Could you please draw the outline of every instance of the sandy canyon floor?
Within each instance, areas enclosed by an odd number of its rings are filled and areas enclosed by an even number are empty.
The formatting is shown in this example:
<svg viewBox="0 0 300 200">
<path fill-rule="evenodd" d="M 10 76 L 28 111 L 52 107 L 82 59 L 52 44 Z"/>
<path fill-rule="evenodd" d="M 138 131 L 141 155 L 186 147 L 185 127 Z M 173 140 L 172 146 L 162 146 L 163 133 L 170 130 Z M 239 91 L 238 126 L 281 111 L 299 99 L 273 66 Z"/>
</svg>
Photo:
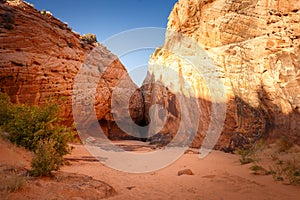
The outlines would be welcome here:
<svg viewBox="0 0 300 200">
<path fill-rule="evenodd" d="M 300 198 L 300 187 L 288 185 L 285 185 L 281 182 L 275 182 L 271 176 L 267 176 L 253 175 L 249 169 L 250 164 L 244 165 L 240 164 L 238 155 L 227 154 L 219 151 L 213 151 L 210 155 L 203 159 L 199 159 L 198 154 L 194 150 L 188 152 L 170 166 L 155 172 L 143 174 L 131 174 L 114 170 L 105 166 L 91 157 L 83 145 L 77 144 L 72 144 L 74 147 L 72 154 L 67 156 L 68 164 L 51 178 L 30 178 L 25 185 L 20 190 L 10 193 L 1 192 L 1 199 L 95 199 L 105 198 L 113 200 L 122 199 L 202 199 L 206 200 L 247 199 L 288 199 L 295 200 Z M 6 142 L 1 141 L 0 150 L 0 166 L 9 165 L 28 167 L 31 154 Z M 127 149 L 133 151 L 146 151 L 151 148 L 144 143 L 135 141 L 123 141 L 117 143 Z M 190 169 L 195 175 L 186 175 L 178 176 L 178 170 Z"/>
</svg>

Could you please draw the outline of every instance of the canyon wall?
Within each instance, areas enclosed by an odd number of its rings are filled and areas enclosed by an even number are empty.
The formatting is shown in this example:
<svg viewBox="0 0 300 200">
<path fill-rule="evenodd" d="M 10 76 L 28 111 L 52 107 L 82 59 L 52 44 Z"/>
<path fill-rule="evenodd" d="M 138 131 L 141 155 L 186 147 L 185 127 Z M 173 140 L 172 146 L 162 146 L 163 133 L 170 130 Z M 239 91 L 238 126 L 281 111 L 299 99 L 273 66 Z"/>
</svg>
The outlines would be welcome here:
<svg viewBox="0 0 300 200">
<path fill-rule="evenodd" d="M 205 141 L 212 144 L 217 142 L 215 148 L 229 151 L 262 138 L 274 139 L 284 136 L 299 144 L 300 124 L 300 63 L 299 59 L 300 47 L 300 3 L 296 0 L 256 0 L 252 1 L 232 0 L 180 0 L 175 5 L 169 17 L 168 29 L 164 46 L 157 49 L 151 57 L 149 64 L 149 73 L 141 90 L 133 83 L 118 58 L 102 45 L 81 36 L 47 12 L 39 12 L 30 5 L 19 0 L 0 1 L 0 91 L 7 93 L 13 102 L 43 105 L 49 98 L 59 99 L 63 97 L 61 105 L 62 113 L 68 120 L 66 124 L 73 124 L 72 99 L 75 77 L 81 69 L 89 68 L 93 69 L 78 80 L 83 83 L 96 80 L 95 94 L 87 88 L 80 88 L 73 103 L 84 106 L 85 99 L 81 99 L 80 93 L 86 94 L 83 98 L 88 98 L 93 104 L 92 111 L 95 111 L 96 122 L 87 118 L 82 121 L 87 124 L 84 128 L 92 127 L 99 122 L 106 135 L 112 139 L 130 138 L 129 134 L 133 129 L 131 119 L 138 125 L 150 124 L 147 135 L 140 135 L 165 144 L 176 135 L 175 141 L 182 145 L 192 142 L 192 146 L 199 147 Z M 89 110 L 75 110 L 75 114 L 83 117 L 88 116 Z M 117 122 L 130 126 L 125 127 L 125 131 L 120 129 Z M 156 130 L 158 124 L 165 124 L 161 130 Z M 160 107 L 150 108 L 155 104 L 161 104 L 165 109 Z M 159 137 L 166 137 L 165 142 Z M 112 112 L 112 104 L 116 105 Z"/>
<path fill-rule="evenodd" d="M 220 106 L 225 108 L 224 122 L 221 135 L 216 146 L 217 149 L 231 150 L 255 141 L 260 138 L 274 139 L 284 136 L 299 144 L 300 140 L 300 33 L 300 2 L 296 0 L 251 0 L 247 1 L 241 0 L 179 0 L 175 5 L 169 17 L 165 43 L 163 47 L 156 50 L 150 60 L 148 82 L 153 83 L 143 89 L 146 96 L 145 109 L 156 103 L 162 104 L 168 108 L 170 100 L 174 99 L 174 95 L 187 93 L 183 83 L 178 80 L 186 78 L 195 92 L 190 96 L 199 100 L 199 110 L 195 111 L 201 114 L 199 120 L 190 119 L 191 123 L 199 123 L 198 130 L 192 146 L 199 147 L 213 124 L 223 123 L 221 117 L 216 123 L 212 116 L 224 115 L 223 109 L 215 113 L 212 108 Z M 167 119 L 177 123 L 166 124 L 160 133 L 175 135 L 178 129 L 177 127 L 181 108 L 177 105 L 174 109 L 167 109 Z M 165 73 L 167 69 L 177 72 L 171 76 Z M 164 85 L 163 89 L 153 89 L 155 84 Z M 214 65 L 207 65 L 206 59 L 210 60 Z M 205 56 L 198 55 L 200 50 Z M 161 96 L 153 96 L 155 92 Z M 172 90 L 170 94 L 165 90 Z M 217 83 L 222 82 L 222 87 Z"/>
<path fill-rule="evenodd" d="M 127 85 L 130 87 L 136 87 L 127 74 L 126 70 L 119 60 L 109 51 L 103 46 L 93 41 L 86 37 L 81 36 L 70 29 L 68 25 L 53 17 L 51 13 L 47 12 L 40 12 L 31 5 L 19 0 L 0 1 L 0 85 L 1 91 L 7 93 L 14 103 L 21 103 L 42 105 L 50 99 L 56 100 L 61 99 L 60 104 L 62 111 L 62 116 L 67 119 L 66 124 L 71 126 L 73 122 L 72 107 L 72 93 L 75 77 L 85 61 L 88 55 L 95 51 L 94 56 L 96 57 L 93 62 L 97 62 L 93 67 L 97 69 L 101 66 L 105 66 L 105 70 L 102 74 L 101 81 L 98 80 L 97 91 L 95 98 L 90 100 L 95 106 L 97 119 L 101 124 L 106 135 L 110 137 L 127 137 L 129 136 L 119 129 L 112 117 L 111 108 L 111 100 L 113 88 L 117 85 L 119 79 L 125 75 L 127 79 Z M 138 89 L 130 104 L 132 118 L 138 123 L 143 117 L 143 113 L 134 108 L 141 108 L 143 111 L 143 103 L 141 93 Z M 117 111 L 121 112 L 126 108 L 119 108 Z"/>
</svg>

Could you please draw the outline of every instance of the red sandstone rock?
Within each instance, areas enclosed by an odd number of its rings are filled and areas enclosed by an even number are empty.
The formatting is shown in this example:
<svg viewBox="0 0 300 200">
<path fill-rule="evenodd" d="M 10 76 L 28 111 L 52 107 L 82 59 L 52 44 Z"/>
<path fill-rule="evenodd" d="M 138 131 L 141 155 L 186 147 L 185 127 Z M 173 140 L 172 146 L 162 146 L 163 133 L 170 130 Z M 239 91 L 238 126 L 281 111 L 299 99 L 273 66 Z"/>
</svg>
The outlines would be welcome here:
<svg viewBox="0 0 300 200">
<path fill-rule="evenodd" d="M 95 104 L 96 115 L 106 135 L 112 138 L 118 138 L 128 136 L 116 126 L 112 117 L 111 110 L 111 99 L 112 93 L 120 78 L 125 75 L 127 79 L 128 87 L 137 88 L 129 77 L 126 70 L 119 60 L 110 52 L 100 44 L 91 42 L 85 42 L 79 34 L 75 33 L 65 24 L 61 22 L 49 13 L 42 13 L 35 9 L 30 5 L 19 0 L 12 0 L 0 3 L 0 87 L 2 91 L 8 94 L 13 102 L 33 104 L 43 104 L 50 98 L 57 99 L 63 97 L 65 101 L 61 105 L 63 116 L 68 119 L 67 124 L 71 126 L 73 122 L 72 111 L 72 93 L 75 77 L 85 61 L 87 56 L 96 46 L 98 53 L 98 57 L 94 62 L 99 65 L 107 66 L 107 71 L 103 74 L 99 81 L 95 98 L 90 101 Z M 143 104 L 141 92 L 137 91 L 130 102 L 131 114 L 133 119 L 137 122 L 143 119 Z M 121 110 L 126 108 L 117 108 Z"/>
</svg>

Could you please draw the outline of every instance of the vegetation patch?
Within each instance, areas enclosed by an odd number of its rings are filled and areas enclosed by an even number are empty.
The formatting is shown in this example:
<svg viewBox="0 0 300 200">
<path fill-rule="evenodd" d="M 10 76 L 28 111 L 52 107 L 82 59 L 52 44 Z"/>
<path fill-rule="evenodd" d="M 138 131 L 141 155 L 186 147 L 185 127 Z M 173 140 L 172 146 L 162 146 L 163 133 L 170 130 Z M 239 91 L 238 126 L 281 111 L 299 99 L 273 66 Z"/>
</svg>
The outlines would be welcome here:
<svg viewBox="0 0 300 200">
<path fill-rule="evenodd" d="M 40 13 L 43 15 L 48 16 L 52 16 L 53 15 L 50 11 L 46 11 L 44 8 Z"/>
<path fill-rule="evenodd" d="M 238 150 L 237 152 L 240 156 L 240 163 L 243 164 L 253 163 L 253 165 L 249 168 L 253 174 L 258 175 L 272 175 L 274 180 L 283 182 L 284 184 L 295 185 L 300 185 L 300 147 L 297 146 L 289 139 L 285 137 L 277 140 L 276 144 L 268 145 L 262 141 L 257 141 L 253 146 Z M 266 170 L 267 167 L 270 170 Z"/>
<path fill-rule="evenodd" d="M 235 152 L 240 155 L 240 162 L 242 165 L 247 164 L 254 162 L 258 162 L 259 160 L 259 156 L 257 154 L 262 151 L 265 147 L 265 141 L 263 140 L 259 140 L 251 146 L 249 145 L 243 148 L 240 148 Z"/>
<path fill-rule="evenodd" d="M 295 185 L 300 185 L 300 160 L 295 157 L 290 158 L 285 160 L 282 160 L 278 157 L 272 166 L 270 166 L 270 174 L 272 174 L 274 180 L 279 181 L 287 181 L 284 183 L 288 184 Z"/>
<path fill-rule="evenodd" d="M 0 191 L 9 193 L 10 192 L 14 192 L 20 189 L 25 185 L 26 181 L 26 177 L 18 175 L 16 172 L 12 172 L 6 173 L 6 172 L 4 173 L 1 169 L 0 174 Z"/>
<path fill-rule="evenodd" d="M 68 128 L 62 125 L 61 123 L 64 119 L 59 116 L 60 110 L 58 105 L 50 101 L 45 105 L 40 107 L 35 105 L 13 105 L 6 94 L 0 93 L 0 129 L 7 133 L 7 137 L 10 141 L 31 151 L 34 152 L 35 156 L 31 163 L 32 167 L 32 172 L 29 174 L 36 176 L 43 176 L 51 174 L 51 172 L 59 170 L 63 163 L 63 156 L 71 152 L 71 150 L 67 143 L 72 139 L 73 132 Z"/>
<path fill-rule="evenodd" d="M 25 176 L 21 174 L 16 166 L 10 166 L 0 165 L 0 199 L 8 199 L 10 193 L 15 192 L 25 187 L 27 183 L 28 179 L 27 176 Z"/>
<path fill-rule="evenodd" d="M 97 39 L 95 34 L 91 34 L 90 33 L 86 34 L 80 37 L 80 38 L 82 42 L 82 46 L 85 46 L 87 44 L 94 45 L 92 44 L 97 43 Z"/>
</svg>

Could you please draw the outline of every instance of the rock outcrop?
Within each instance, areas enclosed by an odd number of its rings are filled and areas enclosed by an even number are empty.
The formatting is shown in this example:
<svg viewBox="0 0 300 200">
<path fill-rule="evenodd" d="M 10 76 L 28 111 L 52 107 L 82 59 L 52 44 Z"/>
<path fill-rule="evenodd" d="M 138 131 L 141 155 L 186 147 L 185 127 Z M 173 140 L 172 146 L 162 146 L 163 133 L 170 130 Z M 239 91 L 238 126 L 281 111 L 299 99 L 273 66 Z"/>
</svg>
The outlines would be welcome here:
<svg viewBox="0 0 300 200">
<path fill-rule="evenodd" d="M 72 109 L 72 93 L 75 77 L 85 61 L 87 56 L 94 51 L 97 53 L 97 66 L 105 66 L 107 70 L 103 73 L 98 85 L 95 98 L 90 101 L 95 104 L 97 119 L 100 123 L 106 135 L 112 138 L 118 138 L 127 137 L 129 136 L 119 129 L 112 117 L 111 108 L 111 98 L 114 87 L 118 84 L 118 81 L 124 74 L 127 79 L 127 86 L 137 88 L 127 74 L 126 70 L 119 60 L 101 44 L 95 43 L 96 37 L 90 34 L 83 36 L 73 32 L 68 26 L 54 17 L 48 12 L 40 12 L 30 5 L 19 0 L 9 0 L 0 2 L 0 7 L 0 85 L 1 91 L 7 93 L 13 102 L 35 104 L 43 105 L 49 98 L 56 99 L 63 98 L 61 105 L 63 117 L 67 118 L 66 124 L 71 126 L 73 122 Z M 132 108 L 130 112 L 132 118 L 138 122 L 143 119 L 143 112 L 138 111 L 143 109 L 143 103 L 141 93 L 138 89 L 130 103 L 129 107 Z M 121 112 L 126 108 L 117 108 L 116 112 Z"/>
<path fill-rule="evenodd" d="M 254 141 L 262 137 L 266 137 L 270 139 L 285 136 L 299 144 L 300 140 L 300 48 L 300 2 L 296 0 L 256 0 L 252 1 L 236 0 L 180 0 L 175 5 L 169 17 L 168 29 L 165 44 L 162 48 L 156 50 L 150 61 L 148 82 L 156 83 L 167 87 L 154 92 L 156 94 L 163 93 L 158 97 L 153 97 L 154 91 L 150 86 L 144 88 L 146 95 L 146 108 L 155 103 L 162 103 L 167 109 L 167 120 L 179 121 L 180 107 L 175 105 L 171 110 L 168 102 L 178 93 L 183 94 L 187 92 L 183 83 L 177 80 L 187 79 L 196 92 L 190 97 L 199 99 L 199 111 L 201 115 L 199 120 L 189 120 L 195 123 L 199 123 L 197 134 L 193 142 L 193 147 L 201 145 L 212 123 L 219 124 L 214 121 L 212 108 L 226 105 L 225 119 L 223 129 L 216 148 L 230 150 Z M 214 68 L 196 60 L 200 47 L 214 64 Z M 176 125 L 167 123 L 160 133 L 175 135 L 177 131 Z M 163 72 L 167 67 L 177 73 L 175 77 Z M 194 71 L 195 67 L 185 60 L 190 60 L 201 68 L 200 72 Z M 217 84 L 210 84 L 213 81 L 222 82 L 222 88 Z M 164 91 L 171 88 L 172 94 Z M 212 99 L 215 93 L 218 98 Z M 225 94 L 224 99 L 221 93 Z"/>
<path fill-rule="evenodd" d="M 87 97 L 93 104 L 92 110 L 75 110 L 76 115 L 86 117 L 89 112 L 95 111 L 96 120 L 109 138 L 118 139 L 130 137 L 126 132 L 138 137 L 151 138 L 164 144 L 176 135 L 175 141 L 181 145 L 189 145 L 189 139 L 194 138 L 192 146 L 199 147 L 204 141 L 214 143 L 218 138 L 217 149 L 231 150 L 252 142 L 262 137 L 273 138 L 285 136 L 300 144 L 300 68 L 300 4 L 298 0 L 256 0 L 252 1 L 232 0 L 179 0 L 170 14 L 165 44 L 154 52 L 149 63 L 149 74 L 140 90 L 132 81 L 120 61 L 102 45 L 94 42 L 96 38 L 92 35 L 81 36 L 71 31 L 69 27 L 55 18 L 48 12 L 39 12 L 30 5 L 19 0 L 0 1 L 0 89 L 9 95 L 13 102 L 37 104 L 44 104 L 50 97 L 56 99 L 64 96 L 65 100 L 61 106 L 63 116 L 67 118 L 67 125 L 73 124 L 72 107 L 72 99 L 75 77 L 81 69 L 93 69 L 78 80 L 82 82 L 97 81 L 95 88 L 80 88 L 73 103 L 80 105 Z M 93 121 L 87 118 L 82 121 L 93 128 Z M 145 125 L 150 124 L 148 129 L 137 128 L 137 125 Z M 150 108 L 155 104 L 161 104 L 165 109 L 160 107 Z M 165 123 L 160 130 L 154 129 Z M 140 132 L 148 130 L 148 135 Z M 80 92 L 87 94 L 80 97 Z M 222 133 L 219 139 L 218 132 Z"/>
</svg>

